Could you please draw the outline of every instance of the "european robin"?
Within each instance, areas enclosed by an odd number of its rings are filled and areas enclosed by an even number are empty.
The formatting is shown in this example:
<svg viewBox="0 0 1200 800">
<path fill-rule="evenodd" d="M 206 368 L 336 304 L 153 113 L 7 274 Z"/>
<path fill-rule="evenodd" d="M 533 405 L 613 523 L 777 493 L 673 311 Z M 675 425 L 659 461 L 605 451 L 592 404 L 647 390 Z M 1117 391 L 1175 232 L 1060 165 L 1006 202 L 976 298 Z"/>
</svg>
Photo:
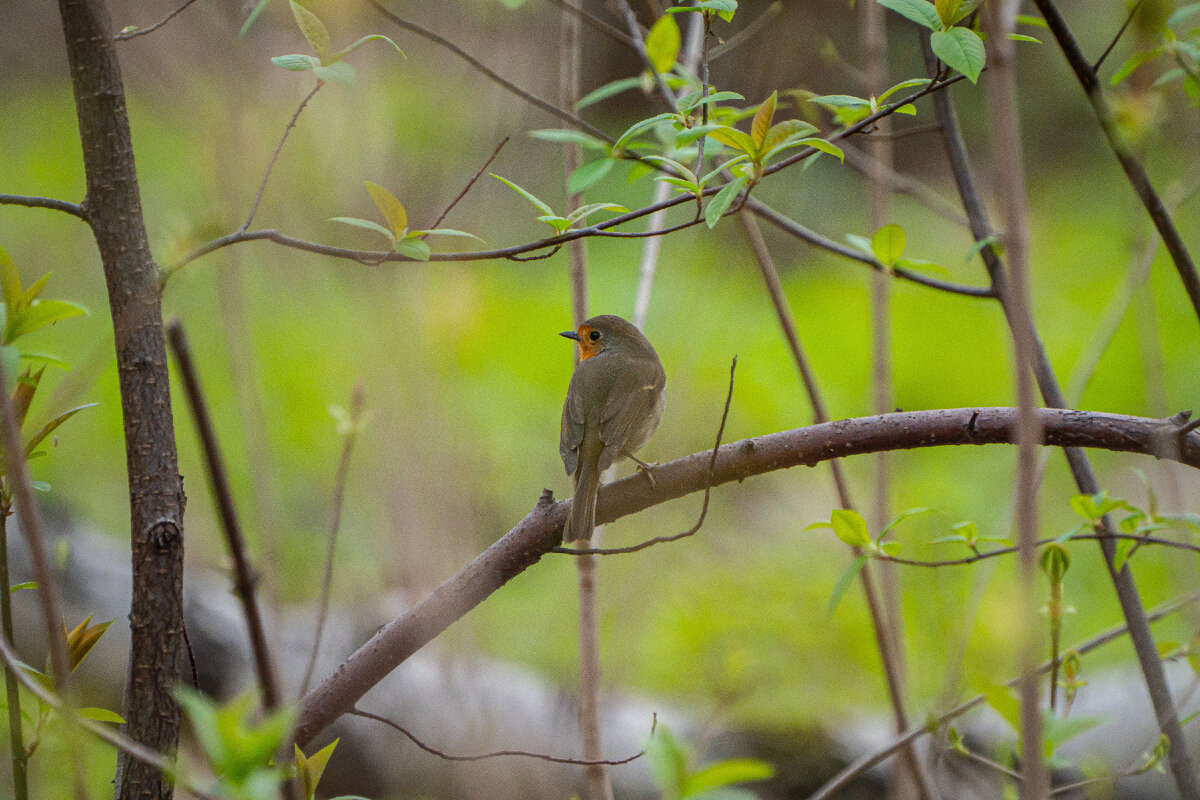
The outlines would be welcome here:
<svg viewBox="0 0 1200 800">
<path fill-rule="evenodd" d="M 567 472 L 574 480 L 574 495 L 570 515 L 562 533 L 564 542 L 590 539 L 595 525 L 595 508 L 601 473 L 624 455 L 647 467 L 634 455 L 649 440 L 659 425 L 664 411 L 666 378 L 663 366 L 654 348 L 635 325 L 615 315 L 600 315 L 586 320 L 575 330 L 559 334 L 578 342 L 580 360 L 572 374 L 564 405 L 561 424 L 560 454 Z"/>
</svg>

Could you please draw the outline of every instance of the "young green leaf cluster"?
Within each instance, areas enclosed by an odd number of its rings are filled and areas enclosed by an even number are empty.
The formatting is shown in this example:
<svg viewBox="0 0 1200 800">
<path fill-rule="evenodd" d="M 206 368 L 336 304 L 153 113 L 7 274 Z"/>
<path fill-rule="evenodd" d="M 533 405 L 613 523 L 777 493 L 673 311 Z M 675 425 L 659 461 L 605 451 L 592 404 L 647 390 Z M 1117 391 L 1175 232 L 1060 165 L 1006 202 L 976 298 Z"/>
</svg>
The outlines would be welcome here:
<svg viewBox="0 0 1200 800">
<path fill-rule="evenodd" d="M 428 261 L 431 253 L 430 247 L 423 239 L 428 236 L 435 235 L 480 238 L 472 234 L 458 230 L 442 228 L 419 230 L 409 230 L 407 212 L 404 206 L 389 190 L 378 184 L 364 180 L 364 185 L 376 206 L 387 223 L 386 227 L 370 220 L 352 217 L 334 217 L 329 220 L 376 232 L 387 238 L 391 244 L 393 251 L 420 261 Z"/>
<path fill-rule="evenodd" d="M 556 233 L 560 234 L 571 228 L 575 223 L 584 221 L 588 217 L 599 211 L 606 210 L 621 213 L 628 211 L 626 207 L 614 203 L 602 202 L 586 204 L 571 212 L 565 217 L 556 214 L 550 206 L 520 186 L 494 173 L 489 173 L 495 178 L 511 188 L 542 212 L 536 219 L 552 227 Z"/>
<path fill-rule="evenodd" d="M 647 747 L 646 754 L 652 773 L 664 800 L 686 800 L 719 797 L 723 800 L 754 800 L 758 795 L 745 789 L 737 788 L 734 784 L 762 781 L 773 777 L 775 770 L 769 763 L 753 758 L 735 758 L 718 761 L 699 768 L 693 767 L 694 755 L 665 726 L 659 725 L 655 736 Z"/>
<path fill-rule="evenodd" d="M 380 40 L 388 42 L 403 56 L 403 51 L 387 36 L 376 34 L 365 36 L 341 50 L 333 51 L 329 32 L 321 20 L 312 12 L 294 0 L 288 0 L 299 30 L 315 51 L 316 55 L 293 54 L 271 57 L 272 63 L 289 71 L 312 71 L 318 80 L 347 87 L 352 85 L 355 79 L 355 70 L 342 59 L 363 45 L 371 41 Z M 254 10 L 243 28 L 243 32 L 257 17 L 265 4 L 264 0 Z"/>
<path fill-rule="evenodd" d="M 1194 106 L 1200 107 L 1200 23 L 1200 1 L 1181 6 L 1169 16 L 1159 31 L 1160 42 L 1153 47 L 1136 52 L 1127 59 L 1111 77 L 1110 84 L 1116 86 L 1145 64 L 1162 59 L 1175 64 L 1173 68 L 1164 69 L 1151 86 L 1155 88 L 1179 82 L 1186 96 Z M 1188 30 L 1183 29 L 1189 24 L 1194 25 Z"/>
</svg>

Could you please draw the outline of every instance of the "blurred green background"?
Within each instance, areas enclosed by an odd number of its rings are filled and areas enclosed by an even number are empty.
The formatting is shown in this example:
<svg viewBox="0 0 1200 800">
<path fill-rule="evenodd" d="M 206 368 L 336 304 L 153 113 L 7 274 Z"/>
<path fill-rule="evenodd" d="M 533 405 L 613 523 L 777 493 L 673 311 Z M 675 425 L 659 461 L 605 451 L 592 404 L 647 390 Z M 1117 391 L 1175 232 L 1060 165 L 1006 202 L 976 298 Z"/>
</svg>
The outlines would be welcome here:
<svg viewBox="0 0 1200 800">
<path fill-rule="evenodd" d="M 165 288 L 164 315 L 181 319 L 191 337 L 255 553 L 285 603 L 311 604 L 318 591 L 340 440 L 327 407 L 347 404 L 356 381 L 364 386 L 371 420 L 354 456 L 334 579 L 338 605 L 417 600 L 520 520 L 545 486 L 564 498 L 571 490 L 557 453 L 558 418 L 572 363 L 568 344 L 555 335 L 570 326 L 566 253 L 538 262 L 391 264 L 368 268 L 259 242 L 215 252 L 178 272 Z M 599 602 L 606 687 L 673 698 L 739 723 L 778 728 L 884 711 L 886 698 L 865 607 L 856 591 L 830 616 L 827 597 L 850 556 L 828 531 L 801 532 L 837 505 L 827 467 L 791 470 L 716 489 L 705 529 L 687 541 L 601 562 Z M 375 249 L 377 237 L 326 221 L 333 216 L 377 217 L 361 182 L 380 182 L 403 200 L 416 227 L 430 224 L 505 135 L 513 137 L 490 168 L 562 207 L 561 149 L 524 134 L 559 123 L 500 89 L 444 50 L 400 30 L 355 1 L 312 2 L 340 47 L 370 32 L 394 37 L 408 58 L 373 43 L 350 57 L 359 74 L 354 88 L 325 87 L 299 119 L 268 186 L 254 225 L 329 244 Z M 276 2 L 240 42 L 241 8 L 199 2 L 161 31 L 120 45 L 147 224 L 160 264 L 241 224 L 278 137 L 314 79 L 271 66 L 269 56 L 307 50 L 284 3 Z M 665 239 L 646 330 L 668 369 L 668 415 L 642 457 L 661 462 L 711 446 L 733 354 L 740 362 L 726 441 L 806 425 L 813 420 L 758 273 L 738 226 L 730 220 Z M 1052 44 L 1020 46 L 1021 109 L 1032 216 L 1035 317 L 1064 385 L 1141 252 L 1148 225 L 1058 51 Z M 90 232 L 73 217 L 0 206 L 0 239 L 27 280 L 51 270 L 47 295 L 86 303 L 92 315 L 58 324 L 29 345 L 69 360 L 72 372 L 53 375 L 32 413 L 37 422 L 71 401 L 101 403 L 63 428 L 52 456 L 35 465 L 53 508 L 125 537 L 128 520 L 120 410 L 103 276 Z M 969 568 L 898 571 L 915 718 L 979 684 L 1011 677 L 1013 562 L 1001 559 Z M 18 4 L 0 51 L 0 191 L 80 200 L 84 187 L 74 110 L 56 18 L 43 8 Z M 893 283 L 895 404 L 905 409 L 1013 404 L 1007 333 L 996 304 Z M 1200 337 L 1173 267 L 1160 251 L 1079 404 L 1084 408 L 1156 417 L 1194 406 L 1200 381 Z M 870 270 L 766 231 L 808 352 L 835 418 L 870 414 Z M 955 545 L 930 545 L 958 520 L 974 520 L 985 535 L 1010 534 L 1014 451 L 996 446 L 901 453 L 891 458 L 893 510 L 931 505 L 941 512 L 904 522 L 897 535 L 912 558 L 956 557 Z M 432 645 L 463 656 L 481 652 L 521 662 L 570 687 L 576 682 L 574 565 L 551 555 L 496 593 Z M 844 2 L 787 3 L 776 21 L 712 69 L 715 84 L 756 102 L 775 88 L 861 94 L 848 71 L 820 58 L 827 39 L 852 63 L 860 63 L 856 14 Z M 464 0 L 455 4 L 393 3 L 397 13 L 445 34 L 516 83 L 553 100 L 560 11 L 540 0 L 509 9 L 497 0 Z M 867 230 L 868 184 L 856 173 L 825 156 L 809 170 L 792 169 L 765 182 L 757 195 L 833 239 Z M 1195 181 L 1196 118 L 1176 86 L 1156 95 L 1132 85 L 1117 95 L 1130 130 L 1141 129 L 1151 176 L 1165 190 Z M 512 190 L 485 176 L 445 221 L 498 247 L 531 240 L 547 231 Z M 187 561 L 192 568 L 226 566 L 187 408 L 175 397 L 176 430 L 187 491 Z M 909 232 L 909 255 L 942 263 L 956 282 L 984 283 L 966 231 L 899 197 L 890 216 Z M 1078 543 L 1067 582 L 1066 644 L 1119 622 L 1119 608 L 1092 544 Z M 588 243 L 590 310 L 631 315 L 642 241 L 596 239 Z M 1196 510 L 1197 476 L 1143 458 L 1094 454 L 1102 485 L 1140 504 L 1146 495 L 1135 468 L 1145 470 L 1167 510 Z M 1156 551 L 1139 555 L 1134 572 L 1150 606 L 1195 585 L 1195 559 L 1185 553 Z M 604 541 L 615 546 L 689 528 L 701 504 L 695 495 L 608 526 Z M 897 165 L 954 199 L 939 139 L 927 134 L 897 141 Z M 640 70 L 630 54 L 585 27 L 584 91 Z M 1124 2 L 1062 3 L 1088 52 L 1099 52 L 1123 19 Z M 984 187 L 992 182 L 983 89 L 963 82 L 953 88 Z M 1074 491 L 1060 454 L 1051 452 L 1041 501 L 1043 533 L 1055 536 L 1076 523 L 1066 503 Z M 897 81 L 922 75 L 912 27 L 889 15 L 891 75 Z M 584 114 L 612 133 L 657 110 L 643 98 L 628 94 Z M 620 167 L 586 198 L 644 205 L 653 190 L 649 179 L 629 186 Z M 112 2 L 114 29 L 159 19 L 173 3 Z M 846 462 L 855 500 L 866 510 L 873 491 L 873 459 Z M 1200 243 L 1196 201 L 1175 213 L 1186 242 Z M 1084 659 L 1084 671 L 1129 657 L 1121 644 Z M 1181 617 L 1161 625 L 1164 637 L 1190 640 L 1193 624 Z M 1137 47 L 1136 29 L 1105 68 L 1113 70 Z M 746 0 L 733 29 L 758 15 L 767 4 Z M 910 125 L 929 123 L 933 111 L 924 100 Z"/>
</svg>

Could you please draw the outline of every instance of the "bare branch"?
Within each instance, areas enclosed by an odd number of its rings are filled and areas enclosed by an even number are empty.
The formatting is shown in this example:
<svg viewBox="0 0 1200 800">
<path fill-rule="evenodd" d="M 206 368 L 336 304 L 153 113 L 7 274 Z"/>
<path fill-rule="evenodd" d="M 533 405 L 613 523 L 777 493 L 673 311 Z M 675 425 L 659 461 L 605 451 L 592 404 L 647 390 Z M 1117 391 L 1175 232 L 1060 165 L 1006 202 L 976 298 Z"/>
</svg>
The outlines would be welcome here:
<svg viewBox="0 0 1200 800">
<path fill-rule="evenodd" d="M 313 88 L 300 103 L 288 123 L 269 161 L 252 204 L 249 214 L 238 230 L 242 233 L 248 229 L 258 209 L 267 184 L 283 147 L 291 131 L 295 126 L 300 115 L 308 104 L 325 83 L 319 80 Z"/>
<path fill-rule="evenodd" d="M 196 0 L 185 0 L 182 4 L 168 14 L 161 20 L 151 25 L 144 28 L 138 28 L 132 25 L 133 30 L 123 30 L 112 37 L 116 41 L 126 41 L 130 39 L 150 33 L 163 27 L 175 17 L 192 4 Z"/>
<path fill-rule="evenodd" d="M 569 501 L 556 502 L 547 490 L 530 513 L 514 528 L 410 610 L 380 630 L 304 698 L 295 740 L 302 746 L 349 709 L 376 683 L 505 583 L 528 568 L 561 543 L 561 531 L 569 509 Z M 718 485 L 793 466 L 812 465 L 831 458 L 891 450 L 939 446 L 1011 443 L 1014 439 L 1016 410 L 1009 408 L 963 409 L 905 412 L 832 422 L 725 444 L 718 451 L 710 483 Z M 1046 446 L 1095 448 L 1144 454 L 1200 468 L 1200 434 L 1175 435 L 1176 422 L 1075 410 L 1041 409 L 1038 414 Z M 601 486 L 597 503 L 597 522 L 603 524 L 702 489 L 709 485 L 711 453 L 707 450 L 655 467 L 655 487 L 639 475 Z"/>
<path fill-rule="evenodd" d="M 325 627 L 332 587 L 333 569 L 337 540 L 341 522 L 344 494 L 348 473 L 350 457 L 357 440 L 357 435 L 363 420 L 364 402 L 364 390 L 361 382 L 353 388 L 349 411 L 348 430 L 344 432 L 343 444 L 335 476 L 331 516 L 318 609 L 312 648 L 298 693 L 301 698 L 307 693 L 318 657 Z"/>
<path fill-rule="evenodd" d="M 933 568 L 968 565 L 992 558 L 1017 553 L 1019 547 L 1011 546 L 983 552 L 979 552 L 967 557 L 936 561 L 925 561 L 885 555 L 873 556 L 879 560 L 907 566 Z M 1120 540 L 1129 540 L 1141 545 L 1154 545 L 1200 553 L 1200 545 L 1148 536 L 1113 533 L 1104 537 Z M 1066 541 L 1100 540 L 1101 534 L 1074 534 Z M 1046 538 L 1034 542 L 1034 547 L 1039 548 L 1059 540 L 1055 538 Z"/>
<path fill-rule="evenodd" d="M 635 48 L 634 39 L 617 28 L 582 9 L 564 0 L 546 0 L 566 12 L 576 15 L 585 23 L 596 30 L 630 48 Z"/>
<path fill-rule="evenodd" d="M 436 229 L 458 203 L 468 194 L 470 190 L 499 154 L 501 150 L 510 140 L 511 136 L 505 136 L 481 167 L 470 179 L 462 190 L 441 213 L 430 227 L 430 229 Z"/>
<path fill-rule="evenodd" d="M 31 196 L 0 194 L 0 205 L 13 205 L 31 208 L 42 208 L 60 211 L 74 216 L 87 223 L 88 219 L 85 209 L 80 205 L 61 200 L 37 196 Z"/>
<path fill-rule="evenodd" d="M 616 760 L 587 760 L 567 758 L 523 750 L 503 750 L 477 755 L 458 755 L 450 754 L 426 744 L 405 728 L 385 717 L 353 708 L 348 714 L 380 722 L 394 729 L 406 737 L 421 749 L 445 760 L 459 762 L 468 762 L 503 757 L 525 757 L 554 763 L 581 766 L 618 766 L 630 763 L 642 757 L 646 753 L 647 747 L 632 756 Z M 653 740 L 657 725 L 657 715 L 653 714 L 649 738 Z"/>
<path fill-rule="evenodd" d="M 912 198 L 930 211 L 955 224 L 967 226 L 966 216 L 958 209 L 945 200 L 926 184 L 908 175 L 902 174 L 870 157 L 856 147 L 846 144 L 843 148 L 846 164 L 856 171 L 872 180 L 884 182 L 889 189 Z M 887 140 L 898 137 L 889 137 L 874 133 L 868 139 L 868 143 L 877 139 Z M 936 131 L 939 127 L 934 125 L 929 130 Z"/>
<path fill-rule="evenodd" d="M 279 707 L 281 698 L 268 647 L 256 593 L 257 578 L 248 558 L 245 540 L 237 514 L 223 458 L 216 438 L 216 434 L 199 381 L 187 339 L 180 322 L 176 318 L 167 324 L 167 338 L 177 363 L 184 392 L 190 407 L 202 448 L 210 486 L 233 562 L 235 588 L 246 622 L 264 707 L 269 710 Z"/>
<path fill-rule="evenodd" d="M 1136 0 L 1131 7 L 1125 20 L 1105 50 L 1092 66 L 1093 72 L 1098 72 L 1105 61 L 1117 44 L 1133 20 L 1142 3 L 1142 0 Z"/>
<path fill-rule="evenodd" d="M 581 130 L 585 131 L 611 144 L 614 140 L 602 131 L 576 115 L 549 102 L 523 89 L 499 75 L 462 48 L 440 35 L 434 32 L 396 16 L 376 0 L 370 0 L 371 4 L 378 12 L 398 26 L 446 48 L 467 62 L 482 74 L 509 91 L 537 107 Z"/>
<path fill-rule="evenodd" d="M 837 242 L 813 231 L 787 217 L 753 197 L 744 204 L 748 210 L 782 230 L 808 243 L 838 255 L 863 263 L 875 270 L 889 272 L 896 277 L 939 290 L 975 298 L 995 298 L 995 291 L 990 287 L 977 287 L 951 283 L 900 267 L 888 268 L 872 256 L 855 248 Z"/>
</svg>

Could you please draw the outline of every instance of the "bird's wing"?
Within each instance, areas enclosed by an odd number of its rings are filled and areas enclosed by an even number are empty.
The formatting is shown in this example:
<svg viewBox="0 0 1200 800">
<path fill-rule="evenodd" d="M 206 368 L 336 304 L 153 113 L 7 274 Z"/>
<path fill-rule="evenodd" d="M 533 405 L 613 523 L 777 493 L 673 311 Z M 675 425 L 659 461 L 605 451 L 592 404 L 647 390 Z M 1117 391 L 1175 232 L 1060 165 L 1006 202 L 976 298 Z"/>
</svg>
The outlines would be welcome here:
<svg viewBox="0 0 1200 800">
<path fill-rule="evenodd" d="M 585 412 L 582 399 L 584 394 L 580 385 L 579 370 L 572 377 L 563 409 L 560 432 L 560 454 L 567 474 L 574 475 L 578 467 L 579 449 L 584 437 L 585 425 Z"/>
<path fill-rule="evenodd" d="M 647 369 L 631 369 L 622 373 L 605 404 L 600 424 L 600 437 L 604 445 L 599 466 L 601 470 L 606 469 L 626 450 L 631 435 L 654 412 L 655 398 L 662 387 L 654 371 Z"/>
</svg>

